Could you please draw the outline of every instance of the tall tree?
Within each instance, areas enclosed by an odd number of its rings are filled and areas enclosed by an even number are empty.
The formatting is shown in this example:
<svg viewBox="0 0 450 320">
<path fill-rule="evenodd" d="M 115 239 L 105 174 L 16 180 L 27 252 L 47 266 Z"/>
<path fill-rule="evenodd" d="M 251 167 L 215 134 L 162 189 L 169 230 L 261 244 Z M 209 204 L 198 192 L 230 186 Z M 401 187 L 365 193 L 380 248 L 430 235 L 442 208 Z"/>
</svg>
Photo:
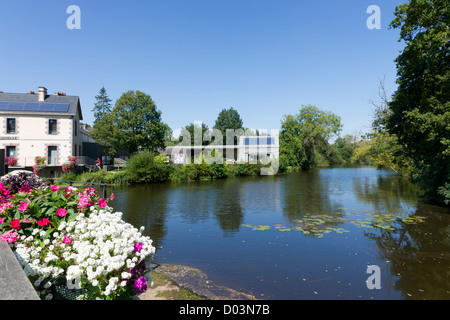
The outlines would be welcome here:
<svg viewBox="0 0 450 320">
<path fill-rule="evenodd" d="M 404 49 L 396 59 L 398 87 L 390 104 L 390 113 L 387 119 L 387 127 L 389 132 L 396 135 L 400 144 L 407 150 L 407 154 L 412 158 L 419 172 L 416 177 L 416 181 L 420 183 L 429 196 L 450 202 L 450 63 L 450 46 L 448 7 L 448 0 L 412 0 L 407 3 L 399 5 L 395 11 L 395 18 L 391 23 L 391 27 L 400 29 L 400 41 L 404 41 L 406 45 Z"/>
<path fill-rule="evenodd" d="M 95 121 L 99 120 L 101 118 L 106 114 L 107 114 L 112 111 L 111 110 L 111 101 L 112 101 L 108 96 L 104 87 L 102 87 L 99 92 L 99 94 L 95 97 L 96 101 L 96 102 L 93 109 Z"/>
<path fill-rule="evenodd" d="M 94 124 L 94 128 L 90 135 L 100 143 L 111 147 L 112 151 L 127 150 L 129 154 L 133 154 L 141 150 L 146 150 L 155 151 L 159 148 L 164 148 L 168 127 L 161 119 L 161 111 L 159 111 L 150 96 L 140 91 L 128 91 L 119 98 L 111 112 L 105 115 L 98 121 Z"/>
<path fill-rule="evenodd" d="M 239 114 L 236 110 L 232 108 L 227 109 L 223 109 L 219 114 L 217 119 L 215 122 L 214 129 L 217 129 L 221 131 L 223 136 L 223 142 L 225 146 L 227 143 L 227 129 L 237 130 L 242 129 L 243 131 L 243 122 Z M 236 145 L 236 141 L 238 141 L 238 137 L 236 137 L 234 142 Z"/>
<path fill-rule="evenodd" d="M 282 168 L 291 167 L 296 168 L 309 169 L 313 167 L 317 164 L 318 156 L 324 153 L 329 146 L 329 140 L 334 136 L 338 134 L 342 128 L 340 117 L 330 112 L 326 112 L 319 109 L 315 106 L 308 105 L 301 108 L 298 114 L 294 115 L 285 115 L 281 123 L 280 140 L 280 164 Z"/>
<path fill-rule="evenodd" d="M 203 141 L 204 138 L 209 136 L 208 133 L 209 128 L 206 124 L 202 123 L 201 124 L 201 129 L 198 123 L 191 123 L 185 127 L 184 130 L 186 130 L 189 132 L 191 139 L 190 144 L 191 142 L 191 146 L 199 145 L 197 144 L 200 143 L 200 145 L 206 145 L 210 144 L 210 141 L 206 139 L 204 140 Z M 199 141 L 195 141 L 195 133 L 197 130 L 198 134 L 198 135 L 201 140 Z M 205 135 L 206 132 L 206 137 Z"/>
</svg>

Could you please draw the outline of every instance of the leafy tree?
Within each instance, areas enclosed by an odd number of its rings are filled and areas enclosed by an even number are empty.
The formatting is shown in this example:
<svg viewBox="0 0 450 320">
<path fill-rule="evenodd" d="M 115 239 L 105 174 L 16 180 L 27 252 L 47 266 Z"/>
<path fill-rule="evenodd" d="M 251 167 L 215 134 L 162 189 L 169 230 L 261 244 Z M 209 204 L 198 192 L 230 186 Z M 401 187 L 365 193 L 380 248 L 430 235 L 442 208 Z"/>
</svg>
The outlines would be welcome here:
<svg viewBox="0 0 450 320">
<path fill-rule="evenodd" d="M 241 118 L 239 113 L 233 108 L 224 109 L 220 112 L 216 121 L 215 122 L 214 129 L 217 129 L 221 131 L 223 136 L 223 144 L 226 145 L 227 143 L 227 129 L 231 129 L 236 130 L 242 129 L 244 132 L 243 126 L 243 122 Z M 235 138 L 234 144 L 236 144 L 238 138 Z"/>
<path fill-rule="evenodd" d="M 450 76 L 449 72 L 450 66 L 448 0 L 414 0 L 396 7 L 395 18 L 391 23 L 391 27 L 400 29 L 400 41 L 404 41 L 406 45 L 404 49 L 396 59 L 397 67 L 397 79 L 398 87 L 389 106 L 391 111 L 387 118 L 386 126 L 390 133 L 396 135 L 399 142 L 413 161 L 418 171 L 415 179 L 424 189 L 429 196 L 442 200 L 450 193 L 448 188 L 450 181 Z"/>
<path fill-rule="evenodd" d="M 355 146 L 354 145 L 353 140 L 354 142 L 354 137 L 348 134 L 343 137 L 340 137 L 336 139 L 333 145 L 333 146 L 336 150 L 338 155 L 341 159 L 341 163 L 348 163 L 350 160 L 353 154 Z"/>
<path fill-rule="evenodd" d="M 205 140 L 204 142 L 203 138 L 205 137 L 205 132 L 207 137 L 208 135 L 208 131 L 209 129 L 207 125 L 203 123 L 201 125 L 201 129 L 198 123 L 191 123 L 185 127 L 184 130 L 186 130 L 189 132 L 191 139 L 191 146 L 197 145 L 196 144 L 194 139 L 195 137 L 195 133 L 196 129 L 200 134 L 201 131 L 201 137 L 199 136 L 201 139 L 201 144 L 204 145 L 209 145 L 210 141 Z"/>
<path fill-rule="evenodd" d="M 92 111 L 94 112 L 95 121 L 99 120 L 101 118 L 106 114 L 108 114 L 111 110 L 111 101 L 112 101 L 108 96 L 104 87 L 102 87 L 99 92 L 99 94 L 95 97 L 96 101 L 95 105 Z"/>
<path fill-rule="evenodd" d="M 329 140 L 335 135 L 337 135 L 342 128 L 340 117 L 330 112 L 326 112 L 319 109 L 315 106 L 308 105 L 301 108 L 298 114 L 294 115 L 285 115 L 281 123 L 280 142 L 280 167 L 285 168 L 291 167 L 294 168 L 309 169 L 317 165 L 318 161 L 323 153 L 329 146 Z"/>
<path fill-rule="evenodd" d="M 111 147 L 112 152 L 116 152 L 120 150 L 126 150 L 129 154 L 133 154 L 140 150 L 146 150 L 155 151 L 160 148 L 164 148 L 168 127 L 161 119 L 161 111 L 157 110 L 156 106 L 150 96 L 140 91 L 128 91 L 119 98 L 111 112 L 106 114 L 95 123 L 91 136 L 99 143 Z"/>
</svg>

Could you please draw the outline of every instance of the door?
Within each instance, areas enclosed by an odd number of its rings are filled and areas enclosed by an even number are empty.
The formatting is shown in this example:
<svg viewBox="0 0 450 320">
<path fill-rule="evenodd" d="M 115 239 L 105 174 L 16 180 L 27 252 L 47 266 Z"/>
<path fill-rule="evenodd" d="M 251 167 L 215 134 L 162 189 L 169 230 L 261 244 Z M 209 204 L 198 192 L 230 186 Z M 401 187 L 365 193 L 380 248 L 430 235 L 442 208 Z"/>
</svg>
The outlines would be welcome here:
<svg viewBox="0 0 450 320">
<path fill-rule="evenodd" d="M 49 146 L 48 149 L 48 164 L 51 165 L 56 165 L 57 163 L 57 147 L 55 146 Z"/>
</svg>

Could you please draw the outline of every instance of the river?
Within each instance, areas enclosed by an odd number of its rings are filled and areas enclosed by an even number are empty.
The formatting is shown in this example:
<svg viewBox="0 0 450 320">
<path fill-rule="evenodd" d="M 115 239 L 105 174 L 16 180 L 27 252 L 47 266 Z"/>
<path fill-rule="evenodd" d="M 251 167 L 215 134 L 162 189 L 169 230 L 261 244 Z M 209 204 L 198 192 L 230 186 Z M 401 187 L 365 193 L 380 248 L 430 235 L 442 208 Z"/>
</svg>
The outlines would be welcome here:
<svg viewBox="0 0 450 320">
<path fill-rule="evenodd" d="M 420 198 L 417 188 L 409 182 L 390 172 L 369 167 L 354 168 L 325 168 L 277 176 L 231 178 L 222 180 L 126 186 L 109 189 L 116 197 L 110 204 L 117 211 L 123 212 L 123 219 L 137 227 L 145 226 L 145 234 L 152 238 L 157 249 L 154 262 L 186 265 L 203 270 L 211 280 L 236 290 L 251 294 L 260 299 L 284 300 L 325 299 L 387 299 L 391 300 L 414 299 L 450 299 L 450 210 L 424 203 Z"/>
</svg>

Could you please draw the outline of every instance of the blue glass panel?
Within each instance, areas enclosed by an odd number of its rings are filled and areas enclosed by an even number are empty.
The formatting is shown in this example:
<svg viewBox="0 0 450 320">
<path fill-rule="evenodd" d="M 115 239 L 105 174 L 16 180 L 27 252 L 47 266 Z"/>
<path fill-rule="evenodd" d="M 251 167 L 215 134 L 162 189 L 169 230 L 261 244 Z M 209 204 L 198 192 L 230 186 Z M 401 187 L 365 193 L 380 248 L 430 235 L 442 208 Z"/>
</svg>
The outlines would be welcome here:
<svg viewBox="0 0 450 320">
<path fill-rule="evenodd" d="M 69 105 L 67 104 L 56 104 L 54 108 L 54 111 L 57 112 L 67 112 L 69 107 Z"/>
<path fill-rule="evenodd" d="M 38 112 L 39 111 L 43 112 L 44 111 L 48 112 L 52 112 L 54 108 L 54 104 L 41 103 L 39 106 Z"/>
</svg>

